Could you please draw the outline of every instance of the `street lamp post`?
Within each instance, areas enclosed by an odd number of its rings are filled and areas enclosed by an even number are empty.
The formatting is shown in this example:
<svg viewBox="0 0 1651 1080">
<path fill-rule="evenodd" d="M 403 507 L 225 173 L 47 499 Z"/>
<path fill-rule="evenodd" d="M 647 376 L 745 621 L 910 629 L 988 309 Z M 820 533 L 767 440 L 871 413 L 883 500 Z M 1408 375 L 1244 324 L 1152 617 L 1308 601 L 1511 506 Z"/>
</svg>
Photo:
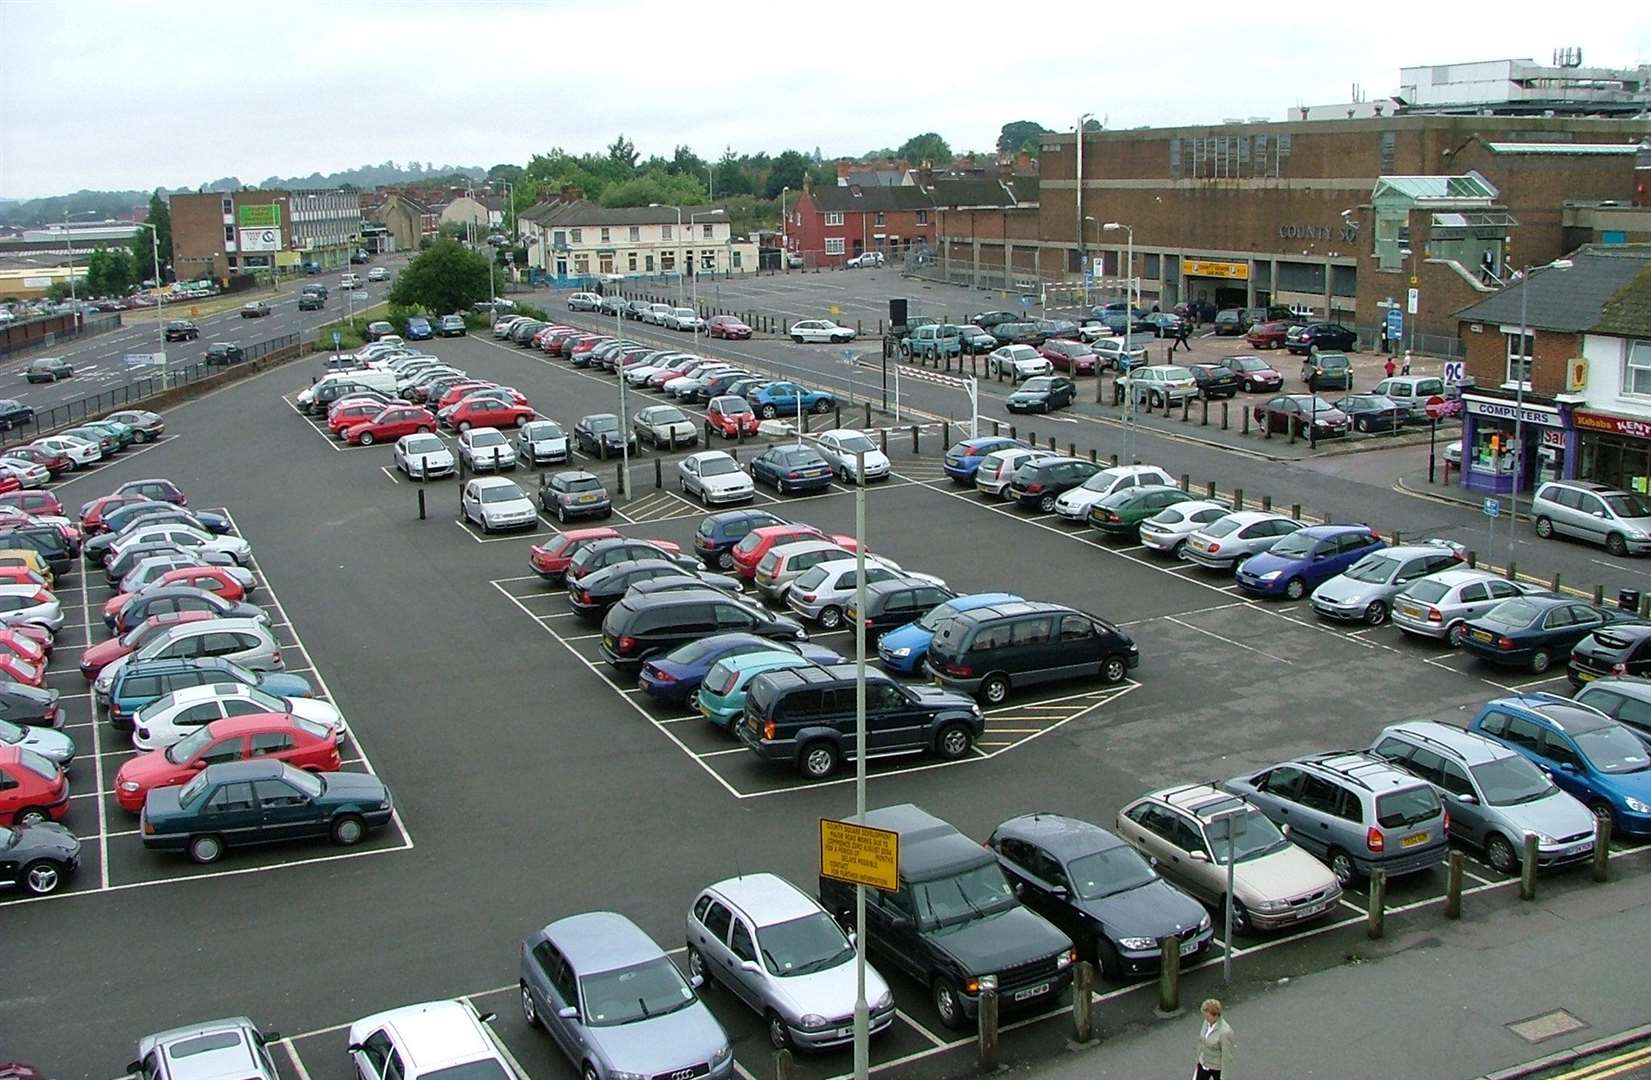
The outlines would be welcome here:
<svg viewBox="0 0 1651 1080">
<path fill-rule="evenodd" d="M 167 356 L 164 323 L 164 294 L 162 290 L 162 278 L 158 242 L 158 228 L 152 223 L 135 223 L 141 228 L 146 228 L 151 231 L 154 268 L 154 276 L 156 284 L 156 325 L 160 347 L 162 384 L 163 390 L 168 385 L 168 360 Z"/>
<path fill-rule="evenodd" d="M 1085 260 L 1083 200 L 1083 153 L 1084 123 L 1094 115 L 1088 112 L 1079 115 L 1075 131 L 1075 189 L 1076 193 L 1075 214 L 1078 221 L 1077 247 L 1081 272 Z"/>
<path fill-rule="evenodd" d="M 1523 478 L 1524 445 L 1523 428 L 1523 408 L 1524 392 L 1534 365 L 1534 343 L 1527 349 L 1528 328 L 1527 309 L 1530 282 L 1536 273 L 1545 270 L 1562 271 L 1570 269 L 1574 263 L 1567 259 L 1557 259 L 1545 264 L 1525 268 L 1521 276 L 1520 303 L 1520 331 L 1519 335 L 1520 367 L 1516 383 L 1514 469 L 1510 486 L 1510 504 L 1508 550 L 1508 567 L 1514 567 L 1519 486 Z"/>
<path fill-rule="evenodd" d="M 1124 308 L 1122 362 L 1128 368 L 1132 366 L 1131 343 L 1133 324 L 1133 312 L 1136 302 L 1132 297 L 1130 287 L 1133 277 L 1133 226 L 1116 222 L 1106 222 L 1100 227 L 1105 231 L 1125 231 L 1127 235 L 1124 287 Z M 1132 380 L 1127 398 L 1126 411 L 1125 446 L 1129 465 L 1136 464 L 1135 423 L 1135 408 L 1136 390 Z"/>
<path fill-rule="evenodd" d="M 784 186 L 780 198 L 780 207 L 782 231 L 782 245 L 781 250 L 782 268 L 789 269 L 789 254 L 785 205 L 785 199 L 790 187 Z"/>
<path fill-rule="evenodd" d="M 691 325 L 691 330 L 693 337 L 693 348 L 697 353 L 699 313 L 697 303 L 697 286 L 698 276 L 696 272 L 693 277 L 692 294 L 692 304 L 695 320 Z M 716 208 L 709 210 L 696 212 L 689 214 L 689 230 L 692 232 L 696 218 L 700 216 L 715 216 L 723 213 L 723 208 Z"/>
</svg>

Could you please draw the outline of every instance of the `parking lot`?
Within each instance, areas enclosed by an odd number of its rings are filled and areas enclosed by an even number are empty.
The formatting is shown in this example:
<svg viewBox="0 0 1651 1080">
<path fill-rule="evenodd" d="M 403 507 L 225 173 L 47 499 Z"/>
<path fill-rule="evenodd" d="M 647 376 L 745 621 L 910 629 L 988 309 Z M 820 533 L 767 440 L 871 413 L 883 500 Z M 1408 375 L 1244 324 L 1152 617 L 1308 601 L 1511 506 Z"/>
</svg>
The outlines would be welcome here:
<svg viewBox="0 0 1651 1080">
<path fill-rule="evenodd" d="M 596 630 L 528 566 L 528 548 L 562 529 L 544 515 L 522 532 L 485 535 L 459 520 L 456 482 L 414 483 L 392 470 L 390 447 L 344 448 L 290 403 L 318 366 L 309 361 L 249 380 L 170 416 L 169 438 L 73 484 L 76 503 L 135 476 L 170 475 L 202 506 L 228 506 L 253 547 L 288 667 L 308 676 L 350 719 L 353 768 L 376 768 L 394 793 L 403 823 L 345 854 L 324 845 L 235 854 L 208 872 L 138 850 L 130 820 L 99 796 L 122 752 L 77 698 L 74 830 L 103 846 L 60 900 L 7 904 L 8 960 L 55 976 L 0 1007 L 8 1056 L 47 1063 L 61 1077 L 118 1075 L 142 1033 L 235 1012 L 287 1033 L 275 1060 L 289 1080 L 341 1079 L 350 1073 L 342 1029 L 359 1016 L 412 1001 L 469 995 L 531 1077 L 575 1075 L 543 1033 L 527 1030 L 516 1000 L 517 943 L 536 927 L 579 910 L 622 910 L 681 960 L 683 916 L 698 888 L 742 871 L 773 870 L 813 891 L 819 817 L 852 813 L 852 789 L 843 775 L 815 783 L 761 761 L 694 715 L 658 707 L 598 659 Z M 866 492 L 868 548 L 967 592 L 1001 589 L 1078 606 L 1122 624 L 1139 642 L 1143 664 L 1120 686 L 1078 683 L 1018 695 L 987 714 L 987 734 L 962 762 L 902 757 L 870 765 L 869 803 L 915 802 L 981 839 L 1007 817 L 1042 808 L 1105 824 L 1140 792 L 1179 782 L 1227 778 L 1300 752 L 1367 745 L 1382 725 L 1410 715 L 1465 719 L 1486 698 L 1515 690 L 1564 690 L 1564 677 L 1512 676 L 1385 627 L 1361 629 L 1319 622 L 1308 605 L 1251 601 L 1223 577 L 954 486 L 939 468 L 945 433 L 933 426 L 889 439 L 894 474 Z M 428 350 L 470 372 L 515 387 L 565 428 L 587 413 L 618 411 L 613 378 L 475 336 L 434 342 Z M 1350 889 L 1336 917 L 1285 934 L 1243 936 L 1232 942 L 1235 977 L 1246 986 L 1337 963 L 1362 936 L 1364 894 Z M 874 1066 L 903 1075 L 957 1075 L 972 1066 L 969 1041 L 942 1026 L 924 988 L 885 967 L 901 1018 L 872 1048 Z M 675 489 L 677 451 L 631 459 L 632 494 L 607 522 L 625 535 L 689 543 L 704 510 Z M 832 533 L 853 531 L 854 491 L 837 483 L 819 496 L 781 496 L 759 487 L 759 504 Z M 741 1076 L 772 1073 L 762 1021 L 721 989 L 705 997 L 734 1040 Z M 1443 868 L 1389 883 L 1390 923 L 1440 927 Z M 1064 1003 L 1037 1015 L 1009 1014 L 1004 1052 L 1011 1062 L 1054 1053 L 1065 1043 Z M 1467 916 L 1494 934 L 1515 890 L 1472 852 Z M 165 965 L 169 994 L 116 994 L 88 1013 L 74 990 L 143 965 Z M 1103 985 L 1102 1034 L 1149 1021 L 1153 984 Z M 86 642 L 101 638 L 101 579 L 71 578 Z M 64 693 L 84 691 L 66 629 L 48 677 Z M 1218 985 L 1219 941 L 1186 978 L 1192 1000 Z M 840 1076 L 852 1062 L 842 1050 L 800 1059 L 805 1077 Z M 223 955 L 192 947 L 203 933 L 230 942 L 246 979 L 226 979 Z M 1545 876 L 1545 890 L 1589 889 L 1586 867 Z M 1619 875 L 1644 873 L 1645 855 L 1623 847 L 1613 862 Z M 851 634 L 810 634 L 848 656 Z M 616 462 L 576 459 L 612 484 Z M 730 445 L 744 461 L 769 439 Z M 536 469 L 513 474 L 531 491 Z"/>
</svg>

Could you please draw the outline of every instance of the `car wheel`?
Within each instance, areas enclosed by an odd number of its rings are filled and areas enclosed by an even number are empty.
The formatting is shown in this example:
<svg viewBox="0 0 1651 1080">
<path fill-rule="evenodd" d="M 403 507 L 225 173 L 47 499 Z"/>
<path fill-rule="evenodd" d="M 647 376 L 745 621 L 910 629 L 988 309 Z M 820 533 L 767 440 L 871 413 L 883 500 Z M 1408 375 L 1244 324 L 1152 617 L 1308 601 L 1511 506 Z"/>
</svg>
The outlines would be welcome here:
<svg viewBox="0 0 1651 1080">
<path fill-rule="evenodd" d="M 519 989 L 521 1006 L 524 1019 L 530 1029 L 537 1028 L 541 1026 L 535 1003 L 530 990 L 525 982 L 520 982 Z"/>
<path fill-rule="evenodd" d="M 1163 402 L 1162 396 L 1156 392 L 1149 392 L 1148 397 L 1148 404 L 1149 408 L 1157 408 L 1162 406 Z"/>
<path fill-rule="evenodd" d="M 567 518 L 565 508 L 560 505 L 559 504 L 555 513 L 560 524 L 566 524 Z"/>
<path fill-rule="evenodd" d="M 1485 848 L 1486 860 L 1492 868 L 1505 874 L 1515 874 L 1519 868 L 1519 858 L 1510 842 L 1499 834 L 1492 834 L 1487 840 Z"/>
<path fill-rule="evenodd" d="M 1597 820 L 1611 821 L 1614 825 L 1614 814 L 1610 805 L 1602 800 L 1595 800 L 1589 804 L 1589 808 Z"/>
<path fill-rule="evenodd" d="M 1463 623 L 1459 621 L 1450 625 L 1446 632 L 1445 639 L 1452 648 L 1457 648 L 1461 645 L 1465 632 L 1465 627 Z"/>
<path fill-rule="evenodd" d="M 360 436 L 360 444 L 363 446 L 369 446 L 373 444 L 375 440 L 373 434 L 370 432 L 363 432 Z"/>
<path fill-rule="evenodd" d="M 963 1010 L 961 998 L 955 986 L 946 977 L 936 977 L 931 989 L 934 1006 L 943 1024 L 949 1029 L 960 1030 L 967 1026 L 967 1018 Z"/>
<path fill-rule="evenodd" d="M 1551 538 L 1553 534 L 1553 527 L 1551 519 L 1545 516 L 1537 516 L 1535 523 L 1535 531 L 1538 536 L 1545 539 Z"/>
<path fill-rule="evenodd" d="M 1358 881 L 1359 877 L 1356 865 L 1348 853 L 1340 849 L 1331 849 L 1328 862 L 1332 872 L 1344 889 L 1351 887 Z"/>
<path fill-rule="evenodd" d="M 364 821 L 358 816 L 351 814 L 346 814 L 335 820 L 331 829 L 331 836 L 333 841 L 340 846 L 352 846 L 360 842 L 366 835 L 366 827 Z"/>
<path fill-rule="evenodd" d="M 1355 418 L 1354 425 L 1355 430 L 1362 433 L 1368 433 L 1370 429 L 1370 424 L 1367 418 L 1361 417 Z"/>
<path fill-rule="evenodd" d="M 789 1048 L 791 1041 L 788 1027 L 777 1013 L 770 1010 L 766 1018 L 766 1023 L 769 1040 L 773 1048 L 777 1050 L 784 1050 Z"/>
<path fill-rule="evenodd" d="M 1112 684 L 1120 682 L 1125 678 L 1128 668 L 1127 661 L 1122 656 L 1109 656 L 1100 666 L 1100 676 L 1105 683 Z"/>
<path fill-rule="evenodd" d="M 804 746 L 799 759 L 801 772 L 810 779 L 822 779 L 833 774 L 841 764 L 841 756 L 837 748 L 828 742 L 817 741 Z"/>
<path fill-rule="evenodd" d="M 993 674 L 984 679 L 979 690 L 979 696 L 986 704 L 995 706 L 1003 704 L 1009 696 L 1010 686 L 1008 678 L 1001 674 Z"/>
<path fill-rule="evenodd" d="M 49 820 L 49 816 L 45 809 L 35 807 L 30 807 L 18 812 L 14 818 L 14 824 L 18 826 L 30 826 L 42 824 Z"/>
<path fill-rule="evenodd" d="M 189 857 L 196 863 L 204 865 L 215 862 L 222 856 L 224 847 L 220 838 L 212 835 L 194 837 L 189 843 L 188 850 Z"/>
<path fill-rule="evenodd" d="M 761 414 L 764 419 L 774 419 L 777 415 L 777 408 L 771 404 L 767 404 L 762 407 Z"/>
<path fill-rule="evenodd" d="M 1285 597 L 1292 601 L 1298 601 L 1305 595 L 1306 589 L 1305 581 L 1298 577 L 1290 580 L 1287 584 L 1284 593 Z"/>
<path fill-rule="evenodd" d="M 1386 622 L 1388 615 L 1387 605 L 1383 602 L 1378 600 L 1370 603 L 1364 611 L 1364 621 L 1371 626 L 1379 626 Z"/>
<path fill-rule="evenodd" d="M 1056 496 L 1052 494 L 1046 494 L 1040 498 L 1038 505 L 1039 512 L 1047 514 L 1055 512 L 1056 506 Z"/>
<path fill-rule="evenodd" d="M 1627 546 L 1625 540 L 1620 534 L 1613 533 L 1607 536 L 1606 547 L 1608 552 L 1614 556 L 1621 557 L 1627 555 Z"/>
<path fill-rule="evenodd" d="M 143 444 L 149 442 L 149 436 L 146 432 L 138 431 L 134 433 L 135 441 L 139 444 Z"/>
<path fill-rule="evenodd" d="M 36 897 L 52 894 L 62 883 L 62 874 L 58 865 L 48 860 L 38 860 L 26 866 L 19 880 L 25 892 Z"/>
<path fill-rule="evenodd" d="M 691 978 L 696 977 L 701 979 L 704 986 L 709 987 L 715 982 L 711 971 L 703 956 L 697 948 L 691 945 L 687 947 L 688 972 Z"/>
<path fill-rule="evenodd" d="M 1544 672 L 1550 667 L 1552 660 L 1551 652 L 1544 648 L 1539 648 L 1533 652 L 1528 665 L 1531 672 L 1535 674 L 1540 674 Z"/>
<path fill-rule="evenodd" d="M 1102 977 L 1110 981 L 1122 980 L 1123 975 L 1121 958 L 1112 942 L 1103 935 L 1097 935 L 1095 946 L 1095 953 Z"/>
<path fill-rule="evenodd" d="M 530 417 L 524 414 L 518 416 L 515 421 L 515 426 L 518 428 L 524 427 L 530 418 Z"/>
<path fill-rule="evenodd" d="M 829 399 L 821 398 L 815 405 L 812 411 L 817 415 L 823 415 L 832 410 L 833 404 Z"/>
<path fill-rule="evenodd" d="M 794 343 L 801 344 L 803 343 L 803 338 L 799 335 L 792 334 L 792 339 Z"/>
<path fill-rule="evenodd" d="M 964 724 L 952 724 L 943 728 L 939 734 L 936 744 L 936 754 L 944 760 L 957 760 L 968 754 L 973 742 L 972 735 Z"/>
</svg>

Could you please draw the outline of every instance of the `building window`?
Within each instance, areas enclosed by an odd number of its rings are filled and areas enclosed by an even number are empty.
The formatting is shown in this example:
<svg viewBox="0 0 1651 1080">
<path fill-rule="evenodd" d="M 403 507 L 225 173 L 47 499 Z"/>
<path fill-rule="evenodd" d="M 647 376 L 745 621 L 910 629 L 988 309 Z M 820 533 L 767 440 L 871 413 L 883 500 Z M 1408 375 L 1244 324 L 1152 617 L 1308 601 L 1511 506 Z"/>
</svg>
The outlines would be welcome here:
<svg viewBox="0 0 1651 1080">
<path fill-rule="evenodd" d="M 1506 367 L 1506 383 L 1511 384 L 1522 382 L 1529 387 L 1534 348 L 1534 334 L 1504 333 L 1507 360 Z"/>
<path fill-rule="evenodd" d="M 919 209 L 916 213 L 916 225 L 925 225 L 929 224 L 928 211 Z"/>
<path fill-rule="evenodd" d="M 235 243 L 234 226 L 225 224 L 224 228 L 225 244 Z"/>
<path fill-rule="evenodd" d="M 732 267 L 735 269 L 742 269 L 742 261 L 741 252 L 737 249 L 732 250 Z"/>
<path fill-rule="evenodd" d="M 609 227 L 602 227 L 600 230 L 600 242 L 606 244 L 611 242 L 610 231 Z"/>
<path fill-rule="evenodd" d="M 874 213 L 874 226 L 882 226 L 886 225 L 886 213 L 880 211 Z"/>
<path fill-rule="evenodd" d="M 651 254 L 645 255 L 645 272 L 650 273 L 654 272 L 655 266 L 655 257 Z"/>
<path fill-rule="evenodd" d="M 225 215 L 233 215 L 234 210 L 233 206 L 233 202 L 231 198 L 226 196 L 222 200 L 222 213 Z"/>
<path fill-rule="evenodd" d="M 631 226 L 629 229 L 629 241 L 633 243 L 640 242 L 640 226 Z"/>
<path fill-rule="evenodd" d="M 238 270 L 238 257 L 234 255 L 230 255 L 228 258 L 228 266 L 230 270 Z"/>
<path fill-rule="evenodd" d="M 637 271 L 638 267 L 638 258 L 635 252 L 628 253 L 628 271 L 633 273 Z"/>
<path fill-rule="evenodd" d="M 570 229 L 570 242 L 576 244 L 582 242 L 582 230 L 578 228 Z"/>
<path fill-rule="evenodd" d="M 673 240 L 673 226 L 669 224 L 661 224 L 661 236 L 662 240 L 667 241 Z"/>
<path fill-rule="evenodd" d="M 574 255 L 574 263 L 575 273 L 581 276 L 588 275 L 589 271 L 589 255 L 581 254 Z"/>
<path fill-rule="evenodd" d="M 844 216 L 842 212 L 827 212 L 825 215 L 825 225 L 830 226 L 840 226 L 844 224 Z"/>
<path fill-rule="evenodd" d="M 825 253 L 828 255 L 840 255 L 844 254 L 845 246 L 844 238 L 827 238 L 825 241 Z"/>
<path fill-rule="evenodd" d="M 662 252 L 660 257 L 661 261 L 660 265 L 663 272 L 670 272 L 675 270 L 675 252 Z"/>
<path fill-rule="evenodd" d="M 567 233 L 563 230 L 555 230 L 553 233 L 552 243 L 554 248 L 565 248 L 567 245 Z"/>
<path fill-rule="evenodd" d="M 1623 393 L 1635 395 L 1651 396 L 1651 341 L 1634 341 L 1629 346 L 1623 380 Z"/>
<path fill-rule="evenodd" d="M 705 250 L 700 253 L 700 266 L 702 270 L 709 271 L 714 271 L 716 268 L 716 254 L 715 250 Z"/>
<path fill-rule="evenodd" d="M 702 225 L 702 239 L 712 239 L 714 226 L 708 223 Z"/>
</svg>

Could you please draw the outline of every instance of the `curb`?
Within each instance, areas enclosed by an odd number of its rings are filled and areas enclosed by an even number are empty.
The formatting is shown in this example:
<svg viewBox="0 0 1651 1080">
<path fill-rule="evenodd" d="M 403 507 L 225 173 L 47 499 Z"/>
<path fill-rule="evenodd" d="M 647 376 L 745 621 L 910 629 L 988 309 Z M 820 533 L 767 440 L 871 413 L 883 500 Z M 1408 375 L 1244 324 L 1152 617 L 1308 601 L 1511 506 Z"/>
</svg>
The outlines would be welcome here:
<svg viewBox="0 0 1651 1080">
<path fill-rule="evenodd" d="M 1642 1026 L 1576 1046 L 1527 1063 L 1484 1074 L 1476 1080 L 1520 1080 L 1554 1068 L 1572 1064 L 1584 1058 L 1622 1048 L 1651 1038 L 1651 1023 Z"/>
<path fill-rule="evenodd" d="M 1391 489 L 1414 498 L 1424 499 L 1473 511 L 1478 511 L 1482 508 L 1479 503 L 1462 498 L 1413 488 L 1402 477 L 1395 480 Z M 1529 514 L 1521 515 L 1509 512 L 1508 516 L 1511 521 L 1531 520 Z"/>
</svg>

